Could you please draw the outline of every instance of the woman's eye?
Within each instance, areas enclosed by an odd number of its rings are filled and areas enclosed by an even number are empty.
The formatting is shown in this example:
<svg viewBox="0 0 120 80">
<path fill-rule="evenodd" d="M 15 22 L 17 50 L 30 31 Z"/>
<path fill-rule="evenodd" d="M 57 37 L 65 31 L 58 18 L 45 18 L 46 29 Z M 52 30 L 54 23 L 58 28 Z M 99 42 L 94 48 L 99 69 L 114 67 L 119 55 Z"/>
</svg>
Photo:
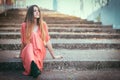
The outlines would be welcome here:
<svg viewBox="0 0 120 80">
<path fill-rule="evenodd" d="M 40 12 L 38 10 L 34 10 L 34 12 Z"/>
</svg>

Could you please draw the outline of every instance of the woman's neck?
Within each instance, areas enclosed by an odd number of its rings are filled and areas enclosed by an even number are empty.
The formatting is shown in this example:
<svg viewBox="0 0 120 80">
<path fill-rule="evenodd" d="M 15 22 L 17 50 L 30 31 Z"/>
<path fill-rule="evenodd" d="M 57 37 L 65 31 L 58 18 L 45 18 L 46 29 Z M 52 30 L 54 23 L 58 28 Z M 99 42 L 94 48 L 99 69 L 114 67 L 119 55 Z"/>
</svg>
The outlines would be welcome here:
<svg viewBox="0 0 120 80">
<path fill-rule="evenodd" d="M 37 23 L 37 19 L 34 19 L 34 23 L 33 32 L 36 32 L 38 28 Z"/>
<path fill-rule="evenodd" d="M 37 19 L 34 19 L 34 25 L 37 25 Z"/>
</svg>

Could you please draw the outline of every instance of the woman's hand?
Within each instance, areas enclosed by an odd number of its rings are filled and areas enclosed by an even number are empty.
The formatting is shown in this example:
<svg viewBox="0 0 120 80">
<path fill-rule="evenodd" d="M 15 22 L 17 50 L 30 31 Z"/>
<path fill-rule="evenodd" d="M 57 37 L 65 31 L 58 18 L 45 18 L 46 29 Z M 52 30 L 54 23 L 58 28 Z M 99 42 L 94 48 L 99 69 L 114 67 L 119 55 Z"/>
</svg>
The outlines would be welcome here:
<svg viewBox="0 0 120 80">
<path fill-rule="evenodd" d="M 54 56 L 53 59 L 59 59 L 63 58 L 63 57 L 59 55 L 60 56 Z"/>
<path fill-rule="evenodd" d="M 20 55 L 15 55 L 14 58 L 21 58 Z"/>
<path fill-rule="evenodd" d="M 46 47 L 47 46 L 50 53 L 53 59 L 60 59 L 64 57 L 60 56 L 54 56 L 54 53 L 50 40 L 46 43 Z"/>
</svg>

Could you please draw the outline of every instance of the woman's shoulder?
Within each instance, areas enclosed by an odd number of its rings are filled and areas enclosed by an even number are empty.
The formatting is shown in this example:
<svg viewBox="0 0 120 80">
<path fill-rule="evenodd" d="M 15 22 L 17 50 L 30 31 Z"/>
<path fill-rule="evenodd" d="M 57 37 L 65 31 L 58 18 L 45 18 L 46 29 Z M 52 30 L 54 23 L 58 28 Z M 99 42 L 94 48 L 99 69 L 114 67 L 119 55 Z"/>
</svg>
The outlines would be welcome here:
<svg viewBox="0 0 120 80">
<path fill-rule="evenodd" d="M 24 31 L 26 26 L 26 23 L 24 21 L 21 25 L 21 30 Z"/>
<path fill-rule="evenodd" d="M 46 21 L 43 20 L 42 23 L 45 24 L 46 24 Z"/>
<path fill-rule="evenodd" d="M 24 22 L 21 24 L 21 28 L 24 29 L 25 29 L 26 25 L 26 22 Z"/>
<path fill-rule="evenodd" d="M 48 27 L 47 23 L 45 22 L 47 21 L 42 21 L 42 23 L 44 27 Z"/>
<path fill-rule="evenodd" d="M 24 22 L 20 25 L 25 26 L 26 26 L 26 22 Z"/>
</svg>

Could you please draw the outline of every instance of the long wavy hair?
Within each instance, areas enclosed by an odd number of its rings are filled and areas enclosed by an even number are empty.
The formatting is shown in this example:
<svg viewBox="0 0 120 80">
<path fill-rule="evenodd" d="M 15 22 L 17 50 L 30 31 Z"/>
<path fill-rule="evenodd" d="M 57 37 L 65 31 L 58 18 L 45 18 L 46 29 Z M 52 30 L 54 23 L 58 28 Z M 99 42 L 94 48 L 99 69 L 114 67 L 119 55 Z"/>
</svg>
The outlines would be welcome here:
<svg viewBox="0 0 120 80">
<path fill-rule="evenodd" d="M 30 38 L 34 25 L 34 7 L 37 7 L 39 12 L 40 17 L 38 18 L 37 19 L 37 24 L 41 32 L 41 36 L 40 36 L 42 39 L 44 43 L 45 39 L 45 32 L 43 26 L 43 22 L 42 24 L 43 21 L 40 9 L 37 5 L 33 5 L 29 7 L 27 11 L 26 18 L 25 16 L 25 21 L 23 22 L 26 22 L 26 29 L 25 33 L 26 31 L 25 37 L 26 35 L 26 42 L 27 44 L 30 40 Z"/>
</svg>

